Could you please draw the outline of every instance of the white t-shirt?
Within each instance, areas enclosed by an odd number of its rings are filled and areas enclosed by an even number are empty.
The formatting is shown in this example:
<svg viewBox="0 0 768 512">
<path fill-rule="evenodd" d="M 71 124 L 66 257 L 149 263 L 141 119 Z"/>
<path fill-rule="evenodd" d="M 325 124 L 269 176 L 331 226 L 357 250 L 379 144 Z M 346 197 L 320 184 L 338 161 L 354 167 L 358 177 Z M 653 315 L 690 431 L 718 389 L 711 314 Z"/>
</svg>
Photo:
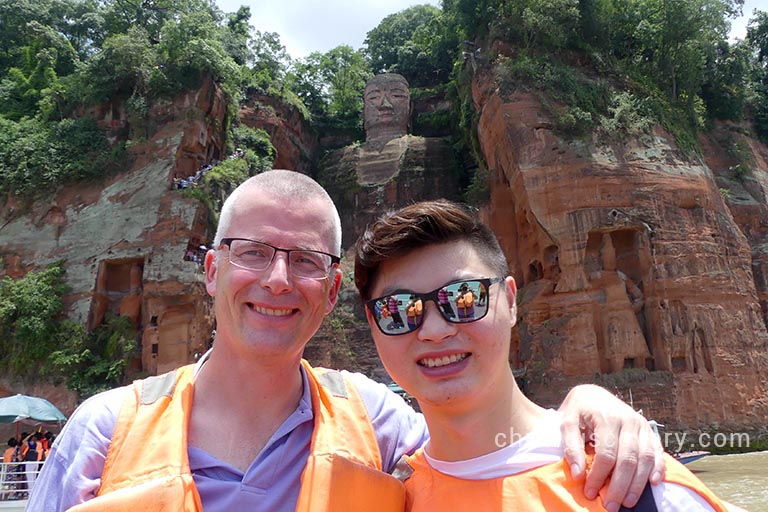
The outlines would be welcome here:
<svg viewBox="0 0 768 512">
<path fill-rule="evenodd" d="M 467 480 L 487 480 L 512 475 L 557 462 L 564 457 L 564 452 L 560 427 L 562 417 L 558 411 L 548 410 L 546 420 L 541 422 L 535 430 L 517 440 L 512 437 L 514 433 L 500 433 L 501 440 L 515 441 L 496 451 L 472 459 L 451 462 L 438 460 L 429 456 L 429 443 L 424 450 L 425 459 L 432 468 L 447 475 Z M 714 512 L 714 510 L 703 497 L 687 487 L 667 482 L 652 486 L 652 493 L 659 512 L 699 511 Z"/>
</svg>

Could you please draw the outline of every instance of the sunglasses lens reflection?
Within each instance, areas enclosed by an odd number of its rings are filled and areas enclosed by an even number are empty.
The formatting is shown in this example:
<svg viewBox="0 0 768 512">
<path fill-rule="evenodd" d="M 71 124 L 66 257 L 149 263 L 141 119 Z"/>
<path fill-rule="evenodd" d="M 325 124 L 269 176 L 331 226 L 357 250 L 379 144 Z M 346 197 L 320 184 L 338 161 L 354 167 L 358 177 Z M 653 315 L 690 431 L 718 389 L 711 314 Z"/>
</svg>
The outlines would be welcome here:
<svg viewBox="0 0 768 512">
<path fill-rule="evenodd" d="M 436 302 L 438 310 L 445 320 L 454 323 L 468 323 L 482 319 L 488 312 L 488 296 L 486 284 L 478 280 L 469 280 L 449 284 L 431 293 L 431 297 L 423 296 Z M 424 312 L 424 298 L 418 294 L 400 293 L 377 299 L 374 303 L 369 305 L 374 318 L 383 333 L 393 335 L 404 334 L 415 330 L 422 324 Z"/>
</svg>

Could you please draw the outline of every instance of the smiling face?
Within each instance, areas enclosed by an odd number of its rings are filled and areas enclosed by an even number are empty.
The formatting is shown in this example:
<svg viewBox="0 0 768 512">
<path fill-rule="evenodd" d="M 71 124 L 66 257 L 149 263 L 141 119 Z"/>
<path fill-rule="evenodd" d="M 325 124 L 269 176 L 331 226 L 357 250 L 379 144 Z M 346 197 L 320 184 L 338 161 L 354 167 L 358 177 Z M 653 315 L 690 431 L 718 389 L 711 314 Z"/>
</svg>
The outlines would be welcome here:
<svg viewBox="0 0 768 512">
<path fill-rule="evenodd" d="M 367 312 L 373 338 L 385 367 L 394 380 L 417 399 L 424 410 L 433 406 L 477 406 L 484 403 L 492 403 L 509 380 L 511 373 L 508 361 L 511 328 L 516 318 L 514 280 L 510 277 L 490 287 L 488 299 L 489 310 L 485 318 L 471 323 L 461 324 L 447 322 L 437 311 L 437 305 L 430 301 L 425 304 L 423 323 L 416 331 L 398 336 L 386 336 L 374 325 L 371 313 Z M 402 257 L 391 259 L 381 264 L 371 290 L 371 296 L 376 297 L 399 291 L 428 292 L 450 282 L 480 277 L 496 277 L 490 267 L 483 262 L 473 247 L 465 240 L 435 245 L 430 245 L 414 250 Z"/>
<path fill-rule="evenodd" d="M 217 322 L 216 345 L 237 357 L 244 358 L 252 357 L 264 362 L 270 359 L 279 359 L 298 363 L 305 345 L 334 306 L 341 281 L 341 272 L 334 266 L 328 278 L 320 280 L 294 278 L 290 272 L 286 253 L 278 252 L 270 266 L 265 271 L 253 271 L 230 264 L 227 246 L 221 246 L 206 255 L 206 287 L 210 295 L 215 297 L 215 310 Z M 284 249 L 309 249 L 332 253 L 337 252 L 332 241 L 333 220 L 327 204 L 315 199 L 296 201 L 254 187 L 238 198 L 237 206 L 222 236 L 246 238 L 264 242 Z"/>
</svg>

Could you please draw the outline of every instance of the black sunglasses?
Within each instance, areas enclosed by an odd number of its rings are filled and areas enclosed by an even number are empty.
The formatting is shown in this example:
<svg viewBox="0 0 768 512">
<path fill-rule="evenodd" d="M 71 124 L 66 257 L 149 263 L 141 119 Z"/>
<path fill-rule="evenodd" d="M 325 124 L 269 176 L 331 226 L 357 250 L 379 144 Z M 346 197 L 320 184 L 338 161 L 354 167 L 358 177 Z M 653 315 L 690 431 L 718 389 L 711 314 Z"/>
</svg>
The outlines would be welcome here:
<svg viewBox="0 0 768 512">
<path fill-rule="evenodd" d="M 379 330 L 386 335 L 400 335 L 415 331 L 423 322 L 425 301 L 433 301 L 443 318 L 450 323 L 470 323 L 485 318 L 489 308 L 488 290 L 492 284 L 504 281 L 504 277 L 487 278 L 467 279 L 448 283 L 428 293 L 398 292 L 366 301 L 366 306 L 372 315 Z"/>
</svg>

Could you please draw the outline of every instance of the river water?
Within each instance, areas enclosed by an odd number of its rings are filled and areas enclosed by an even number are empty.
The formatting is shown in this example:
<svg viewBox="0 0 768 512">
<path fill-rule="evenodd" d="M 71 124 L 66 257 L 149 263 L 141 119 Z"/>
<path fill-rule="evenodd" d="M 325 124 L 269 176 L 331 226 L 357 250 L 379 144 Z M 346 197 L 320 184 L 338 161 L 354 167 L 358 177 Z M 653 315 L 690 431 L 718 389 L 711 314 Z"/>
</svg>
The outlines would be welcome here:
<svg viewBox="0 0 768 512">
<path fill-rule="evenodd" d="M 715 456 L 708 456 L 685 466 L 692 471 L 712 490 L 720 497 L 751 512 L 768 512 L 768 451 L 738 454 Z"/>
</svg>

